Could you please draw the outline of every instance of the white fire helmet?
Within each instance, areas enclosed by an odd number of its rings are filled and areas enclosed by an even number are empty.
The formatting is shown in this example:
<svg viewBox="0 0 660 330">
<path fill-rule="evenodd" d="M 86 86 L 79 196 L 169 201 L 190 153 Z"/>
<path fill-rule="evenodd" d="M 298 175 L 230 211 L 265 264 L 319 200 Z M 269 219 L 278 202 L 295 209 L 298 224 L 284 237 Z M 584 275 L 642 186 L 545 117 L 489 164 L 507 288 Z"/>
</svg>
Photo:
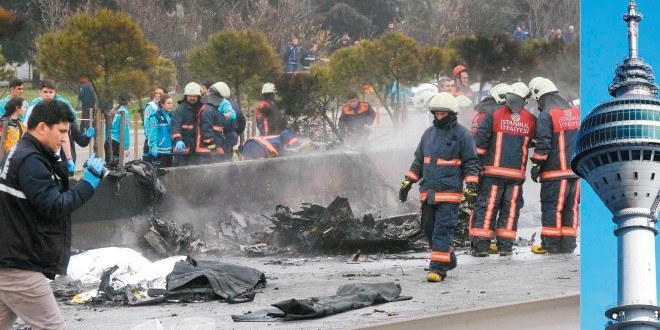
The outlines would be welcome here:
<svg viewBox="0 0 660 330">
<path fill-rule="evenodd" d="M 474 104 L 471 99 L 464 95 L 460 95 L 455 97 L 455 99 L 459 108 L 459 111 L 466 110 L 470 110 L 474 108 Z"/>
<path fill-rule="evenodd" d="M 184 95 L 188 95 L 193 96 L 191 95 L 201 96 L 201 89 L 200 85 L 194 82 L 189 82 L 184 88 Z"/>
<path fill-rule="evenodd" d="M 230 90 L 227 84 L 223 82 L 218 82 L 214 84 L 211 87 L 216 89 L 220 94 L 223 98 L 227 98 L 231 96 Z"/>
<path fill-rule="evenodd" d="M 520 82 L 517 82 L 511 85 L 510 85 L 508 90 L 507 93 L 511 93 L 519 96 L 524 99 L 528 98 L 530 93 L 529 88 L 524 83 Z"/>
<path fill-rule="evenodd" d="M 453 95 L 447 92 L 440 92 L 432 96 L 428 104 L 429 111 L 432 113 L 444 111 L 451 111 L 455 113 L 453 114 L 458 114 L 459 110 L 459 107 L 456 100 Z"/>
<path fill-rule="evenodd" d="M 262 88 L 261 94 L 271 93 L 276 93 L 275 86 L 273 83 L 265 83 Z"/>
<path fill-rule="evenodd" d="M 535 77 L 530 81 L 529 86 L 530 91 L 533 98 L 537 100 L 542 96 L 549 93 L 558 91 L 557 87 L 556 87 L 552 81 L 546 78 L 540 77 Z"/>
<path fill-rule="evenodd" d="M 490 89 L 489 94 L 498 104 L 504 104 L 505 102 L 505 95 L 509 89 L 509 85 L 505 83 L 501 83 L 494 86 Z"/>
</svg>

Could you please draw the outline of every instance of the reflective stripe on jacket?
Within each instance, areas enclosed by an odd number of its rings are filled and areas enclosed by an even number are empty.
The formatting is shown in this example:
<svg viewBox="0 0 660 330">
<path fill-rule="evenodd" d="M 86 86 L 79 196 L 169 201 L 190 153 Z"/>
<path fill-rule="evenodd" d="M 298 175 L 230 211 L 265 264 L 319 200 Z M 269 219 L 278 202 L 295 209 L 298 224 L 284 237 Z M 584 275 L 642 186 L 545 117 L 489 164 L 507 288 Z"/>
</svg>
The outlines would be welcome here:
<svg viewBox="0 0 660 330">
<path fill-rule="evenodd" d="M 508 106 L 504 105 L 496 109 L 487 112 L 479 126 L 475 138 L 478 155 L 484 155 L 483 171 L 481 175 L 505 178 L 524 181 L 526 177 L 526 167 L 529 143 L 534 136 L 536 119 L 530 112 L 523 108 L 516 114 L 512 113 Z"/>
</svg>

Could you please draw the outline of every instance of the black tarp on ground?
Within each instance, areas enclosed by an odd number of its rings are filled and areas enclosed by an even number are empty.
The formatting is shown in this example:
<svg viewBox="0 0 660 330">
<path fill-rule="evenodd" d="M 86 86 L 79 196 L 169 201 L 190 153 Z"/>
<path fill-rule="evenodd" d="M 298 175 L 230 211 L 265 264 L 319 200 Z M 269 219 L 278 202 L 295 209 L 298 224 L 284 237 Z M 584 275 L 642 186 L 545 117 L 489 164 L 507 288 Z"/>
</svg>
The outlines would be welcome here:
<svg viewBox="0 0 660 330">
<path fill-rule="evenodd" d="M 398 284 L 390 282 L 373 284 L 359 283 L 344 285 L 338 288 L 336 295 L 327 297 L 316 298 L 314 297 L 302 300 L 294 299 L 289 299 L 271 305 L 277 308 L 270 308 L 242 315 L 231 315 L 234 322 L 262 322 L 285 321 L 299 320 L 319 318 L 351 310 L 358 309 L 381 303 L 413 299 L 412 297 L 400 296 L 401 288 Z"/>
<path fill-rule="evenodd" d="M 188 256 L 188 260 L 176 262 L 172 271 L 168 277 L 167 282 L 167 293 L 168 299 L 173 299 L 178 296 L 195 295 L 199 295 L 203 296 L 212 293 L 229 303 L 235 303 L 251 301 L 254 299 L 254 289 L 264 287 L 266 282 L 265 274 L 257 269 L 214 261 L 196 261 Z"/>
</svg>

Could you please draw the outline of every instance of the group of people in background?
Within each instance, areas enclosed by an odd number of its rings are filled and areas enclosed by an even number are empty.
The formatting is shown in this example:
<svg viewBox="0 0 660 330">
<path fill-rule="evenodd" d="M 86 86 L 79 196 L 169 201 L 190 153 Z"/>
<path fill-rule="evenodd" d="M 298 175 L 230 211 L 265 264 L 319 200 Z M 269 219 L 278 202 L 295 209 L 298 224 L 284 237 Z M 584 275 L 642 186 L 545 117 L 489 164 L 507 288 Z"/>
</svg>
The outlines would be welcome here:
<svg viewBox="0 0 660 330">
<path fill-rule="evenodd" d="M 288 73 L 293 73 L 303 71 L 308 72 L 311 65 L 317 60 L 318 52 L 318 44 L 311 44 L 305 51 L 298 46 L 300 40 L 296 37 L 293 37 L 291 41 L 287 46 L 284 56 L 285 72 Z"/>
<path fill-rule="evenodd" d="M 558 39 L 561 39 L 568 43 L 574 42 L 578 37 L 577 33 L 573 25 L 569 25 L 565 30 L 558 26 L 547 30 L 545 37 L 546 40 L 550 41 Z M 511 38 L 516 41 L 521 43 L 527 40 L 533 38 L 531 34 L 525 23 L 517 24 L 514 30 L 511 34 Z"/>
<path fill-rule="evenodd" d="M 29 103 L 23 98 L 24 88 L 22 79 L 12 78 L 9 82 L 9 95 L 0 101 L 0 111 L 1 121 L 7 123 L 7 131 L 5 137 L 4 152 L 8 152 L 20 139 L 26 131 L 26 125 L 29 119 L 32 109 L 38 104 L 47 100 L 57 100 L 59 105 L 67 109 L 71 112 L 75 122 L 69 128 L 65 142 L 57 153 L 63 167 L 72 175 L 75 170 L 76 155 L 75 148 L 75 143 L 82 147 L 86 147 L 95 135 L 95 130 L 91 128 L 82 132 L 79 128 L 76 122 L 77 114 L 70 102 L 57 93 L 57 89 L 53 81 L 47 80 L 43 80 L 39 86 L 39 96 L 35 98 Z"/>
</svg>

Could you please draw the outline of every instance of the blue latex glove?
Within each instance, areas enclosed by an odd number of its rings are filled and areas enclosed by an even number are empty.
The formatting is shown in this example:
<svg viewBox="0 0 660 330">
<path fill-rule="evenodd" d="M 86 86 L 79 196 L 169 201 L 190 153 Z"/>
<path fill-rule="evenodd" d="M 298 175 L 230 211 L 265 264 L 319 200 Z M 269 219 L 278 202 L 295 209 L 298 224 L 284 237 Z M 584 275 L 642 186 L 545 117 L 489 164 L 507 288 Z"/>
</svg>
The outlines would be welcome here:
<svg viewBox="0 0 660 330">
<path fill-rule="evenodd" d="M 152 149 L 154 150 L 150 150 L 150 154 L 155 161 L 156 157 L 157 159 L 158 153 L 157 149 Z"/>
<path fill-rule="evenodd" d="M 185 145 L 182 141 L 178 141 L 177 143 L 176 141 L 175 149 L 178 153 L 182 153 L 185 147 Z"/>
<path fill-rule="evenodd" d="M 95 129 L 93 127 L 89 127 L 91 128 L 88 128 L 86 132 L 86 136 L 87 138 L 91 138 L 95 136 Z"/>
<path fill-rule="evenodd" d="M 90 157 L 86 162 L 86 168 L 83 175 L 83 179 L 91 184 L 93 188 L 96 188 L 100 182 L 102 178 L 103 169 L 104 161 L 102 158 L 96 157 L 96 153 L 92 153 Z"/>
<path fill-rule="evenodd" d="M 73 160 L 67 160 L 67 167 L 69 174 L 69 175 L 73 175 L 75 171 L 75 162 L 74 164 Z"/>
</svg>

